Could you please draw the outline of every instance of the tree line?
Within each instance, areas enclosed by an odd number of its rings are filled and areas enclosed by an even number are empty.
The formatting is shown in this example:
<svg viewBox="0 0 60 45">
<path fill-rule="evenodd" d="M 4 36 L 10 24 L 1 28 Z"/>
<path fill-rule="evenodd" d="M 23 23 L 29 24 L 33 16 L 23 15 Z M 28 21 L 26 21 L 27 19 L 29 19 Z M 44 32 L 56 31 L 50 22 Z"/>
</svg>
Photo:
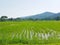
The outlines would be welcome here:
<svg viewBox="0 0 60 45">
<path fill-rule="evenodd" d="M 27 18 L 29 19 L 23 18 L 18 17 L 20 18 L 8 18 L 8 16 L 1 16 L 0 19 L 0 21 L 17 21 L 28 20 L 34 20 L 32 21 L 41 20 L 60 20 L 60 17 L 52 18 L 48 19 L 50 18 L 39 19 Z"/>
</svg>

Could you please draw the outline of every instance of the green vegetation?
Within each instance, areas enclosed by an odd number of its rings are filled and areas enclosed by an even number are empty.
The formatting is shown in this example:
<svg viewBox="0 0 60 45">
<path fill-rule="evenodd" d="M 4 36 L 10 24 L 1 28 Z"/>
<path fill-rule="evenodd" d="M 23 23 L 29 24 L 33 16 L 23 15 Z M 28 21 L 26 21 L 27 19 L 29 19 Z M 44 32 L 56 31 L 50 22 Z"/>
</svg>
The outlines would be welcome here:
<svg viewBox="0 0 60 45">
<path fill-rule="evenodd" d="M 28 17 L 23 17 L 11 18 L 13 17 L 9 18 L 7 17 L 9 16 L 1 16 L 0 18 L 0 22 L 5 21 L 30 21 L 28 20 L 33 21 L 39 21 L 37 20 L 41 21 L 44 20 L 49 21 L 53 20 L 58 21 L 60 20 L 60 13 L 58 13 L 58 14 L 54 16 L 53 14 L 51 17 L 49 16 L 46 17 L 44 15 L 47 15 L 45 14 L 44 13 L 43 16 L 41 14 L 41 17 L 37 16 L 39 15 L 31 17 L 26 16 Z M 44 17 L 46 18 L 40 18 L 43 17 Z M 49 15 L 49 14 L 48 13 L 48 15 Z"/>
<path fill-rule="evenodd" d="M 59 37 L 60 39 L 60 36 L 57 35 L 60 34 L 60 21 L 25 21 L 17 22 L 13 21 L 15 22 L 11 21 L 7 21 L 9 22 L 0 22 L 0 44 L 5 45 L 5 44 L 8 45 L 14 45 L 12 44 L 16 45 L 20 45 L 18 44 L 24 45 L 22 44 L 31 45 L 29 44 L 33 45 L 37 44 L 35 45 L 41 45 L 39 44 L 43 45 L 59 45 L 60 41 Z M 42 34 L 45 34 L 43 35 L 47 34 L 49 34 L 47 33 L 52 34 L 50 36 L 46 37 L 42 37 Z M 37 36 L 40 34 L 38 33 L 41 33 L 41 37 Z M 56 44 L 54 44 L 54 43 L 55 43 Z"/>
</svg>

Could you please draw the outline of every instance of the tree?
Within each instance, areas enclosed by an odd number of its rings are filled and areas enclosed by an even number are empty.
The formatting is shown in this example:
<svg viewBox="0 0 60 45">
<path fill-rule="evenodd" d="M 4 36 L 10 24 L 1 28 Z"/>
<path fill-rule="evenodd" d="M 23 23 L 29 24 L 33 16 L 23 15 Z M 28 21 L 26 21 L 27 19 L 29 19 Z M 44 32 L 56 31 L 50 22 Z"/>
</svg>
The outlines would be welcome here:
<svg viewBox="0 0 60 45">
<path fill-rule="evenodd" d="M 7 20 L 12 21 L 13 21 L 13 18 L 10 18 Z"/>
<path fill-rule="evenodd" d="M 60 20 L 60 16 L 58 16 L 57 15 L 56 20 Z"/>
<path fill-rule="evenodd" d="M 3 21 L 7 20 L 8 17 L 6 16 L 1 16 L 0 20 Z"/>
<path fill-rule="evenodd" d="M 14 19 L 17 21 L 23 20 L 22 19 L 18 17 L 19 18 Z"/>
</svg>

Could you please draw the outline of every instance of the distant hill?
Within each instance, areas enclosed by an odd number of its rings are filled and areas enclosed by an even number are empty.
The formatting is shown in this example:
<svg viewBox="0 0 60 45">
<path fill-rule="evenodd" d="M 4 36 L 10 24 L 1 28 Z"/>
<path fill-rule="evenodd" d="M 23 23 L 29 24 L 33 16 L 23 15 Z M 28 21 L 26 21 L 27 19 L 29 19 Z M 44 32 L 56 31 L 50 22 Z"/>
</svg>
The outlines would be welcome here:
<svg viewBox="0 0 60 45">
<path fill-rule="evenodd" d="M 59 16 L 60 18 L 60 13 L 56 13 L 48 12 L 43 12 L 45 13 L 37 14 L 32 16 L 28 16 L 21 18 L 24 19 L 33 19 L 44 20 L 56 20 Z"/>
<path fill-rule="evenodd" d="M 60 20 L 60 13 L 55 13 L 49 12 L 45 12 L 43 13 L 30 16 L 22 17 L 13 18 L 9 18 L 5 19 L 5 15 L 4 17 L 3 15 L 4 18 L 0 18 L 0 21 L 15 21 L 28 20 L 35 20 L 33 21 L 38 20 Z"/>
<path fill-rule="evenodd" d="M 50 19 L 54 20 L 58 20 L 58 17 L 60 20 L 60 13 L 59 13 L 52 15 L 44 19 L 52 20 Z"/>
</svg>

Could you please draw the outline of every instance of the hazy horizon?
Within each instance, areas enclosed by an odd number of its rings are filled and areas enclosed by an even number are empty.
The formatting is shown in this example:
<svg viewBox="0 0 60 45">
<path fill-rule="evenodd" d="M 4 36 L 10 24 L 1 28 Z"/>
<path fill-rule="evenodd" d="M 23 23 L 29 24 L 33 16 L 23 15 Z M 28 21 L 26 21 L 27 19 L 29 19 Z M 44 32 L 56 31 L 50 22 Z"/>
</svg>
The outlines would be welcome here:
<svg viewBox="0 0 60 45">
<path fill-rule="evenodd" d="M 4 16 L 13 17 L 21 17 L 33 15 L 38 14 L 45 12 L 51 12 L 56 13 L 60 12 L 60 7 L 59 3 L 60 5 L 60 0 L 0 0 L 0 16 Z"/>
</svg>

